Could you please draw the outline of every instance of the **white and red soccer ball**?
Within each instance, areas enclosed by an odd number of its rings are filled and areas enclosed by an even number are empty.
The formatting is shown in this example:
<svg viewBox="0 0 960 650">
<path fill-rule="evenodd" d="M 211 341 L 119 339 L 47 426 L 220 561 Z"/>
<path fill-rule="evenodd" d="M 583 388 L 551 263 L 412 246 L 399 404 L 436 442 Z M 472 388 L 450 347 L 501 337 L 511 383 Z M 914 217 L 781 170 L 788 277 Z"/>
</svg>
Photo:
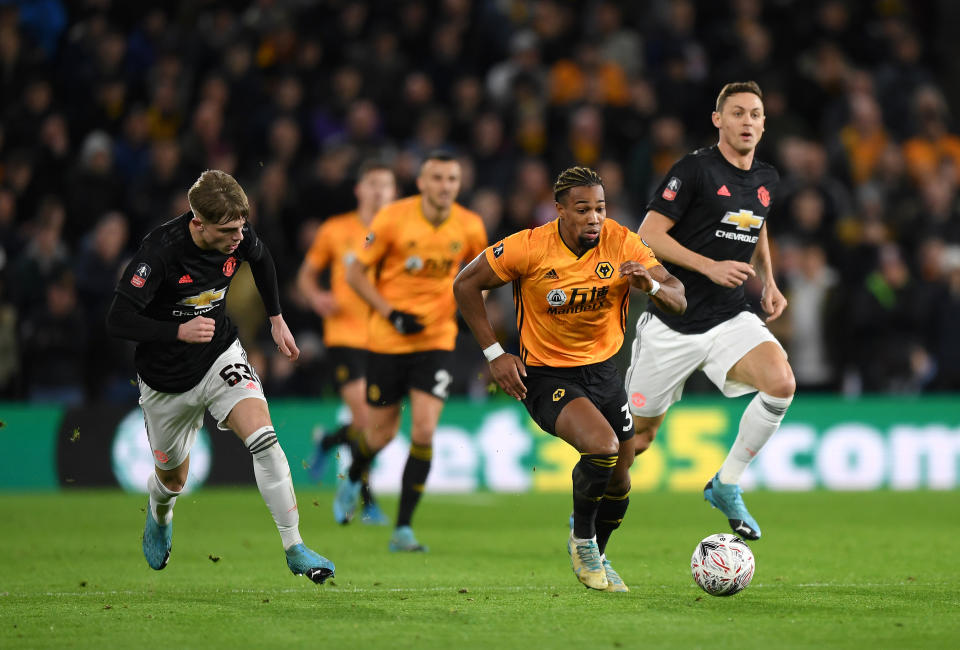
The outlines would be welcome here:
<svg viewBox="0 0 960 650">
<path fill-rule="evenodd" d="M 754 574 L 755 564 L 753 553 L 744 541 L 735 535 L 727 533 L 721 533 L 708 536 L 697 544 L 691 559 L 691 572 L 696 583 L 707 593 L 714 596 L 729 596 L 740 592 L 749 585 Z"/>
</svg>

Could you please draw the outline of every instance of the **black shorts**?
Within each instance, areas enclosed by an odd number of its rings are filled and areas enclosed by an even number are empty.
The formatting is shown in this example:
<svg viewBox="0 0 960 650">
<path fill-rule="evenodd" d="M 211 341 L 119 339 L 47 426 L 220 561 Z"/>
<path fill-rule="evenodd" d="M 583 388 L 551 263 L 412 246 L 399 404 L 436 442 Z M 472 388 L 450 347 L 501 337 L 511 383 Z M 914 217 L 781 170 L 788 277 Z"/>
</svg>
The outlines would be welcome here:
<svg viewBox="0 0 960 650">
<path fill-rule="evenodd" d="M 573 399 L 585 396 L 598 409 L 610 425 L 620 441 L 628 440 L 634 436 L 633 421 L 628 409 L 624 383 L 613 361 L 609 359 L 603 362 L 573 368 L 557 368 L 542 366 L 526 366 L 527 377 L 523 381 L 527 389 L 527 397 L 523 402 L 534 421 L 546 432 L 556 436 L 555 423 L 562 409 Z"/>
<path fill-rule="evenodd" d="M 402 354 L 392 354 L 368 353 L 367 373 L 367 403 L 373 406 L 389 406 L 397 403 L 412 389 L 421 390 L 446 401 L 452 380 L 453 352 L 440 349 Z"/>
<path fill-rule="evenodd" d="M 346 384 L 365 377 L 368 352 L 363 349 L 347 347 L 328 347 L 327 352 L 327 362 L 330 369 L 331 381 L 338 394 Z"/>
</svg>

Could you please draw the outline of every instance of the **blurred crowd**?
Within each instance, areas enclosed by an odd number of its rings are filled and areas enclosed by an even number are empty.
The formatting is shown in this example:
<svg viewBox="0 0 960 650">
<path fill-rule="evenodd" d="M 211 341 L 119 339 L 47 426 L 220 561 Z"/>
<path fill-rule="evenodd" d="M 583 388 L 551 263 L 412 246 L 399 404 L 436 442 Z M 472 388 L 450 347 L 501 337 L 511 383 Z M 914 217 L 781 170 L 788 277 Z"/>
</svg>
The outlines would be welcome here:
<svg viewBox="0 0 960 650">
<path fill-rule="evenodd" d="M 930 0 L 857 2 L 842 0 L 588 0 L 257 0 L 246 2 L 207 0 L 0 0 L 0 398 L 65 402 L 135 400 L 131 344 L 107 338 L 103 323 L 119 271 L 150 228 L 186 210 L 186 189 L 205 168 L 225 169 L 239 180 L 251 198 L 251 221 L 277 259 L 285 314 L 305 353 L 296 366 L 275 358 L 252 280 L 237 278 L 229 306 L 270 395 L 316 396 L 326 389 L 322 325 L 294 289 L 295 274 L 319 222 L 353 207 L 354 172 L 363 159 L 377 157 L 391 162 L 404 195 L 411 194 L 422 153 L 444 147 L 459 156 L 465 173 L 460 202 L 483 215 L 491 240 L 553 219 L 552 178 L 571 164 L 594 166 L 605 180 L 609 216 L 635 229 L 654 186 L 681 155 L 717 140 L 709 118 L 717 92 L 726 81 L 756 80 L 763 89 L 768 123 L 758 156 L 776 165 L 783 177 L 769 222 L 782 287 L 791 307 L 773 327 L 790 354 L 800 391 L 911 393 L 960 389 L 960 340 L 950 324 L 960 322 L 960 139 L 946 101 L 941 2 Z M 486 386 L 480 352 L 465 331 L 455 391 L 481 397 Z M 499 292 L 490 306 L 502 339 L 516 347 L 510 294 Z"/>
</svg>

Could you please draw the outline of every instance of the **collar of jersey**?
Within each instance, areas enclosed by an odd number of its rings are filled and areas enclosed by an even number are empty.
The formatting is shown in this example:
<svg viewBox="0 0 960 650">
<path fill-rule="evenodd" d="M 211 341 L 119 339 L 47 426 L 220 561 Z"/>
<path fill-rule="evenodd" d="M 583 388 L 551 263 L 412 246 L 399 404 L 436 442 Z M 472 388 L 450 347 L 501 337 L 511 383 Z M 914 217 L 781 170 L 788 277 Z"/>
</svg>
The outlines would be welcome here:
<svg viewBox="0 0 960 650">
<path fill-rule="evenodd" d="M 449 214 L 444 220 L 436 224 L 427 218 L 422 208 L 422 203 L 424 199 L 421 193 L 417 202 L 417 212 L 424 221 L 435 230 L 438 230 L 451 219 L 453 215 L 455 203 L 451 206 Z"/>
<path fill-rule="evenodd" d="M 578 260 L 586 256 L 592 251 L 598 248 L 599 244 L 589 249 L 580 255 L 577 255 L 567 244 L 560 233 L 559 228 L 559 216 L 554 221 L 556 234 L 565 250 L 566 250 Z M 602 237 L 602 227 L 600 235 Z"/>
<path fill-rule="evenodd" d="M 716 156 L 721 162 L 725 166 L 739 174 L 744 175 L 748 174 L 756 168 L 757 164 L 757 160 L 756 151 L 754 151 L 754 156 L 751 162 L 751 167 L 748 169 L 742 169 L 738 167 L 725 158 L 718 145 L 713 145 L 711 148 Z"/>
</svg>

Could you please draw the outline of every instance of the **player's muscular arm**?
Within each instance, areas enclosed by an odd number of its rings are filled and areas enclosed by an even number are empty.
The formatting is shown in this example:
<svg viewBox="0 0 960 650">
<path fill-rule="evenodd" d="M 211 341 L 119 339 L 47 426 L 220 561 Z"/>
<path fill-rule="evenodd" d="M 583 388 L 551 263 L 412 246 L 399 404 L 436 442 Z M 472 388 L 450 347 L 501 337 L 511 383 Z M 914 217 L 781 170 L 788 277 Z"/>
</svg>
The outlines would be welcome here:
<svg viewBox="0 0 960 650">
<path fill-rule="evenodd" d="M 317 268 L 305 260 L 299 270 L 296 281 L 298 290 L 305 298 L 313 311 L 323 317 L 329 316 L 336 313 L 338 307 L 332 292 L 321 289 L 318 282 L 319 275 L 322 269 Z"/>
<path fill-rule="evenodd" d="M 300 353 L 293 336 L 283 318 L 280 314 L 269 317 L 271 325 L 271 334 L 274 341 L 277 345 L 279 351 L 291 361 L 296 361 Z"/>
<path fill-rule="evenodd" d="M 628 261 L 621 264 L 619 271 L 622 276 L 627 276 L 632 286 L 648 294 L 658 307 L 667 313 L 678 314 L 684 314 L 686 307 L 685 288 L 681 281 L 671 274 L 661 265 L 657 265 L 648 269 L 638 262 Z M 655 294 L 650 293 L 656 288 Z"/>
<path fill-rule="evenodd" d="M 777 319 L 783 312 L 787 305 L 787 301 L 776 285 L 771 260 L 766 224 L 764 223 L 759 235 L 758 241 L 752 257 L 751 261 L 756 268 L 763 283 L 763 291 L 761 301 L 761 307 L 768 315 L 765 321 L 769 322 Z"/>
<path fill-rule="evenodd" d="M 454 295 L 460 311 L 482 349 L 487 350 L 490 346 L 498 344 L 493 328 L 489 321 L 484 300 L 484 291 L 501 286 L 506 283 L 498 277 L 490 266 L 485 254 L 481 253 L 459 273 L 454 282 Z M 507 394 L 519 400 L 526 398 L 526 389 L 521 378 L 526 376 L 525 365 L 517 356 L 505 352 L 489 360 L 492 377 Z"/>
<path fill-rule="evenodd" d="M 367 275 L 367 266 L 358 260 L 353 260 L 347 267 L 345 276 L 348 283 L 360 297 L 366 301 L 374 310 L 390 322 L 400 333 L 406 335 L 415 334 L 423 330 L 424 326 L 415 315 L 394 309 L 390 304 L 377 290 L 370 281 Z"/>
<path fill-rule="evenodd" d="M 716 284 L 730 288 L 742 285 L 748 278 L 757 275 L 750 264 L 734 260 L 714 260 L 698 253 L 680 244 L 668 232 L 674 225 L 673 220 L 658 212 L 652 210 L 647 213 L 638 231 L 642 239 L 654 252 L 659 259 L 667 261 L 704 275 Z"/>
<path fill-rule="evenodd" d="M 378 313 L 386 319 L 392 310 L 391 305 L 383 298 L 370 281 L 367 275 L 367 266 L 358 260 L 353 260 L 347 267 L 345 277 L 348 283 L 359 296 L 364 300 Z"/>
<path fill-rule="evenodd" d="M 116 294 L 107 314 L 106 323 L 108 333 L 112 336 L 139 342 L 158 341 L 174 341 L 179 339 L 179 324 L 174 321 L 161 321 L 143 315 L 140 309 L 128 298 L 120 294 Z"/>
<path fill-rule="evenodd" d="M 107 317 L 107 328 L 110 335 L 142 342 L 162 340 L 177 340 L 188 343 L 209 343 L 215 334 L 215 320 L 202 316 L 197 316 L 187 322 L 161 321 L 144 316 L 132 302 L 119 295 L 114 298 Z"/>
</svg>

